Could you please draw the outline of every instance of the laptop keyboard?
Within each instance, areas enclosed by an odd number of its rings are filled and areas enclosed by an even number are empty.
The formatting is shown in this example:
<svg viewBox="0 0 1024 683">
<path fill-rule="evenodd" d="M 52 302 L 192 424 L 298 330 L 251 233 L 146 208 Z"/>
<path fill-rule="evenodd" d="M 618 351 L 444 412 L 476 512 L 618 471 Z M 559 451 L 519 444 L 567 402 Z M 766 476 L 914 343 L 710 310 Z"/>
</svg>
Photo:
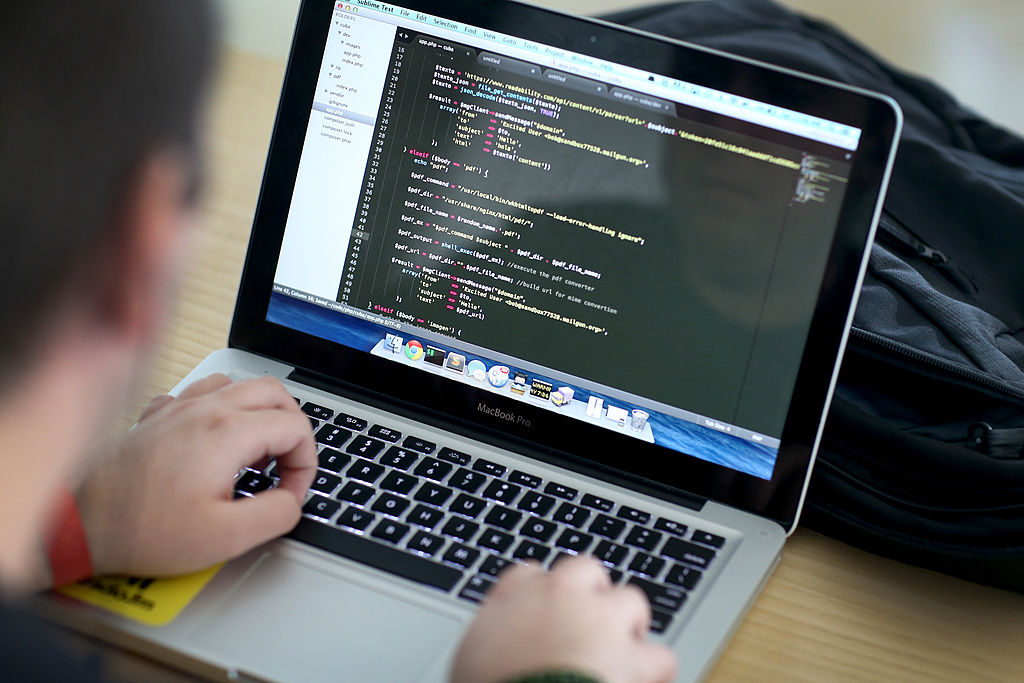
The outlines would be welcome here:
<svg viewBox="0 0 1024 683">
<path fill-rule="evenodd" d="M 723 537 L 532 474 L 467 454 L 399 430 L 309 402 L 299 403 L 309 417 L 318 445 L 319 467 L 303 510 L 303 518 L 289 537 L 475 603 L 481 601 L 502 570 L 517 561 L 535 560 L 548 567 L 566 555 L 589 554 L 604 562 L 614 583 L 629 582 L 643 590 L 652 604 L 652 632 L 665 632 L 726 543 Z M 252 495 L 276 485 L 276 464 L 263 470 L 245 469 L 235 482 L 236 496 Z"/>
</svg>

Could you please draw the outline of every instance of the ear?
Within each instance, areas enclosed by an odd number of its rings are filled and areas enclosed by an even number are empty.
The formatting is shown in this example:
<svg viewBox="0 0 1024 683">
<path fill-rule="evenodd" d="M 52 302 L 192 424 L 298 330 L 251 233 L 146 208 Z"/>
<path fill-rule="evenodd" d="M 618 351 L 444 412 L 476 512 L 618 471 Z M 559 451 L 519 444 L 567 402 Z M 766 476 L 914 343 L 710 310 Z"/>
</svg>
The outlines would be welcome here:
<svg viewBox="0 0 1024 683">
<path fill-rule="evenodd" d="M 111 243 L 101 248 L 101 262 L 96 273 L 97 319 L 107 340 L 129 345 L 135 350 L 142 350 L 152 342 L 160 327 L 176 277 L 190 217 L 190 209 L 185 197 L 187 174 L 183 156 L 169 152 L 159 152 L 152 155 L 142 164 L 127 193 Z"/>
</svg>

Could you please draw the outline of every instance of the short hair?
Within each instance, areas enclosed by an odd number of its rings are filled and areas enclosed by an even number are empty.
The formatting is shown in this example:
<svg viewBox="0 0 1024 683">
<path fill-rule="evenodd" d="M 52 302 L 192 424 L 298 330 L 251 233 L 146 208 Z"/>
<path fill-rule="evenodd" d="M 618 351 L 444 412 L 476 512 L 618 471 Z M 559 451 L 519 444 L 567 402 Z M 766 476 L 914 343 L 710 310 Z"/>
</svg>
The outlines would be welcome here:
<svg viewBox="0 0 1024 683">
<path fill-rule="evenodd" d="M 105 0 L 94 2 L 60 0 L 48 2 L 20 1 L 4 5 L 0 28 L 0 259 L 0 391 L 8 384 L 42 334 L 60 297 L 68 292 L 74 278 L 114 238 L 135 173 L 156 150 L 178 149 L 193 161 L 198 176 L 201 107 L 213 68 L 217 27 L 214 10 L 207 0 Z"/>
</svg>

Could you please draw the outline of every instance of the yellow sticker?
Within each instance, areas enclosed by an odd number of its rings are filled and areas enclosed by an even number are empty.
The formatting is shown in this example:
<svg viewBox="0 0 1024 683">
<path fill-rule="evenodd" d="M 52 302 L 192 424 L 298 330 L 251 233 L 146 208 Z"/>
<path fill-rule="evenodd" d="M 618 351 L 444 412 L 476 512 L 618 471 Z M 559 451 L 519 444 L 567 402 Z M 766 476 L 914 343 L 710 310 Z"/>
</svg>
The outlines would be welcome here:
<svg viewBox="0 0 1024 683">
<path fill-rule="evenodd" d="M 174 619 L 193 599 L 221 568 L 222 564 L 194 574 L 177 577 L 150 579 L 117 576 L 92 578 L 57 589 L 60 593 L 151 626 L 162 626 Z"/>
</svg>

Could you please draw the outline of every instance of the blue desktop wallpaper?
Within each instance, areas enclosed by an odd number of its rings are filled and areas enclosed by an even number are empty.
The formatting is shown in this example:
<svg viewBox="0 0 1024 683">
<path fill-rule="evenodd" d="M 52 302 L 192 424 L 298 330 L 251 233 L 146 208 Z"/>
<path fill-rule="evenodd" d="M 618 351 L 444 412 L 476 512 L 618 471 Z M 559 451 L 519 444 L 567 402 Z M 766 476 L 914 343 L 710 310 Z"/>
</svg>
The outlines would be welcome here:
<svg viewBox="0 0 1024 683">
<path fill-rule="evenodd" d="M 661 413 L 648 410 L 648 421 L 657 445 L 764 479 L 771 478 L 777 455 L 776 449 Z M 267 321 L 359 350 L 369 352 L 391 329 L 357 317 L 343 314 L 275 291 L 271 296 L 267 317 Z M 612 404 L 631 410 L 637 406 L 576 387 L 573 399 L 585 402 L 593 395 L 604 399 L 606 404 Z M 492 360 L 458 350 L 470 360 L 479 359 L 489 366 L 494 364 Z M 550 379 L 530 372 L 531 378 Z"/>
</svg>

